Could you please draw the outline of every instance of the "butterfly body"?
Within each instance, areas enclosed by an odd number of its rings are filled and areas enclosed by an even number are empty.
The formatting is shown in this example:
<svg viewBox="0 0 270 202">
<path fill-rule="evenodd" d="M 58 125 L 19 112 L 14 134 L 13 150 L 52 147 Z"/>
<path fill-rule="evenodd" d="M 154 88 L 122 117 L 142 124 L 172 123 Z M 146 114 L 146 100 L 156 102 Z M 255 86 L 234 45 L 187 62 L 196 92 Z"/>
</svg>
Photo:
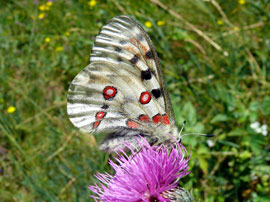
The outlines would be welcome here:
<svg viewBox="0 0 270 202">
<path fill-rule="evenodd" d="M 131 144 L 136 144 L 136 138 L 141 135 L 148 140 L 151 144 L 170 143 L 179 138 L 178 130 L 176 126 L 165 82 L 161 70 L 156 52 L 149 37 L 140 25 L 128 16 L 119 16 L 111 20 L 108 24 L 104 26 L 99 34 L 96 38 L 90 59 L 90 64 L 86 67 L 75 77 L 70 86 L 68 93 L 68 97 L 67 112 L 72 123 L 83 131 L 90 133 L 105 133 L 106 137 L 100 147 L 102 149 L 110 152 L 125 147 L 122 143 L 127 142 Z"/>
</svg>

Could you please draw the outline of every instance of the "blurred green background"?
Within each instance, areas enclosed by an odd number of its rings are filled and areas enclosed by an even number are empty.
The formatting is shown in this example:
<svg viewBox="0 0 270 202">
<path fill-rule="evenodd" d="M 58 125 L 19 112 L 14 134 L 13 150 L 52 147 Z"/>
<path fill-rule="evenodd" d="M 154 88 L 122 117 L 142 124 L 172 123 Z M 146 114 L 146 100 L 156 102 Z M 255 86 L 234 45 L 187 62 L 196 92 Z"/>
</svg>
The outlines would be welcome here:
<svg viewBox="0 0 270 202">
<path fill-rule="evenodd" d="M 192 156 L 189 164 L 191 173 L 181 180 L 181 185 L 192 192 L 197 201 L 217 202 L 230 201 L 269 201 L 270 193 L 270 140 L 269 136 L 270 118 L 270 28 L 270 0 L 233 0 L 221 1 L 209 0 L 137 1 L 129 0 L 125 1 L 63 0 L 48 1 L 28 0 L 0 0 L 0 93 L 0 201 L 94 201 L 88 197 L 92 194 L 87 187 L 95 182 L 94 173 L 110 171 L 107 162 L 109 155 L 98 151 L 95 136 L 82 134 L 69 122 L 66 112 L 66 96 L 68 87 L 74 76 L 89 63 L 89 57 L 94 40 L 101 27 L 113 17 L 124 14 L 131 16 L 141 23 L 149 34 L 158 52 L 168 86 L 178 126 L 181 127 L 183 120 L 188 120 L 184 133 L 195 132 L 214 134 L 215 138 L 188 136 L 183 139 L 183 144 L 189 149 L 192 144 Z"/>
</svg>

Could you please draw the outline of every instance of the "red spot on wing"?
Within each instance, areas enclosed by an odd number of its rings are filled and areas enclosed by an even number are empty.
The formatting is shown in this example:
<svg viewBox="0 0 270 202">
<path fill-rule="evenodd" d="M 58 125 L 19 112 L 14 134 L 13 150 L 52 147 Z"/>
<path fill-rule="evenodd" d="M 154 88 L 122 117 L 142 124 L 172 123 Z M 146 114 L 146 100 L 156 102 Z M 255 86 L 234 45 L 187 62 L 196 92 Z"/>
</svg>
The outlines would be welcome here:
<svg viewBox="0 0 270 202">
<path fill-rule="evenodd" d="M 160 114 L 156 114 L 155 117 L 154 115 L 152 119 L 155 124 L 157 124 L 161 122 L 161 115 Z"/>
<path fill-rule="evenodd" d="M 97 120 L 101 120 L 106 116 L 106 112 L 100 111 L 101 112 L 97 112 L 95 117 L 96 117 Z"/>
<path fill-rule="evenodd" d="M 99 126 L 101 121 L 97 121 L 93 123 L 93 129 L 95 129 Z"/>
<path fill-rule="evenodd" d="M 138 123 L 134 122 L 135 121 L 128 120 L 127 122 L 127 126 L 131 128 L 138 128 Z"/>
<path fill-rule="evenodd" d="M 168 125 L 170 125 L 170 122 L 168 117 L 165 113 L 162 117 L 162 123 Z"/>
<path fill-rule="evenodd" d="M 117 89 L 115 87 L 111 86 L 106 86 L 103 91 L 103 95 L 106 100 L 110 100 L 115 97 L 115 96 L 117 93 Z"/>
<path fill-rule="evenodd" d="M 149 92 L 145 91 L 146 92 L 141 93 L 140 98 L 139 100 L 141 104 L 146 104 L 150 102 L 151 98 L 151 96 Z"/>
<path fill-rule="evenodd" d="M 143 114 L 139 116 L 139 120 L 142 122 L 149 122 L 149 117 L 146 115 Z"/>
</svg>

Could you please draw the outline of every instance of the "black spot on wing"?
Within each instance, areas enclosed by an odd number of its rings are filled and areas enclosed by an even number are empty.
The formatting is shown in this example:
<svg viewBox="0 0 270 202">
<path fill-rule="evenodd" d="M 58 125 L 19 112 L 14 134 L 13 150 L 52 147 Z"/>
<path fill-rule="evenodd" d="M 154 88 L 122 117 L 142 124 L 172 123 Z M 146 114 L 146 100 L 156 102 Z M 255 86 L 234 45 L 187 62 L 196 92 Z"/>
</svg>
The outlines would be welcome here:
<svg viewBox="0 0 270 202">
<path fill-rule="evenodd" d="M 104 109 L 108 109 L 110 107 L 108 105 L 104 104 L 103 105 L 101 108 Z"/>
<path fill-rule="evenodd" d="M 151 50 L 150 50 L 148 51 L 147 51 L 145 55 L 147 59 L 152 59 L 153 57 Z"/>
<path fill-rule="evenodd" d="M 154 89 L 151 91 L 152 95 L 154 95 L 155 98 L 159 98 L 161 95 L 161 90 L 159 89 Z"/>
<path fill-rule="evenodd" d="M 117 60 L 118 62 L 122 62 L 123 61 L 121 57 L 118 57 Z"/>
<path fill-rule="evenodd" d="M 130 60 L 130 61 L 132 64 L 136 64 L 138 62 L 138 58 L 135 54 Z"/>
<path fill-rule="evenodd" d="M 151 70 L 149 69 L 145 70 L 147 71 L 142 71 L 141 74 L 141 79 L 144 80 L 150 80 L 152 76 Z"/>
<path fill-rule="evenodd" d="M 128 42 L 124 40 L 120 40 L 119 43 L 122 44 L 122 45 L 127 43 Z"/>
<path fill-rule="evenodd" d="M 114 46 L 115 51 L 117 52 L 121 52 L 123 50 L 121 48 L 116 46 L 115 48 Z"/>
</svg>

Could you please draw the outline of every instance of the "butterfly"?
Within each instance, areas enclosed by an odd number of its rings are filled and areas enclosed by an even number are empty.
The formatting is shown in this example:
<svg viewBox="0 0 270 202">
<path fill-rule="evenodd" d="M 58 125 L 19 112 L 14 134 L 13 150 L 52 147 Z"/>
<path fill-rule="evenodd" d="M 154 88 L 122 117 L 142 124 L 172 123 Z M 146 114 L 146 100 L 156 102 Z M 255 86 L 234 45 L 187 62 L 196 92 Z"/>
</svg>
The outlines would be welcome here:
<svg viewBox="0 0 270 202">
<path fill-rule="evenodd" d="M 112 19 L 108 24 L 104 25 L 95 40 L 90 59 L 90 64 L 80 71 L 73 80 L 69 88 L 67 98 L 67 111 L 70 121 L 78 128 L 87 133 L 102 133 L 106 135 L 100 146 L 101 150 L 112 152 L 125 147 L 124 141 L 132 144 L 136 144 L 138 136 L 144 137 L 151 145 L 165 144 L 175 142 L 175 139 L 181 139 L 176 124 L 166 85 L 157 54 L 150 38 L 139 23 L 127 16 L 119 16 Z"/>
</svg>

